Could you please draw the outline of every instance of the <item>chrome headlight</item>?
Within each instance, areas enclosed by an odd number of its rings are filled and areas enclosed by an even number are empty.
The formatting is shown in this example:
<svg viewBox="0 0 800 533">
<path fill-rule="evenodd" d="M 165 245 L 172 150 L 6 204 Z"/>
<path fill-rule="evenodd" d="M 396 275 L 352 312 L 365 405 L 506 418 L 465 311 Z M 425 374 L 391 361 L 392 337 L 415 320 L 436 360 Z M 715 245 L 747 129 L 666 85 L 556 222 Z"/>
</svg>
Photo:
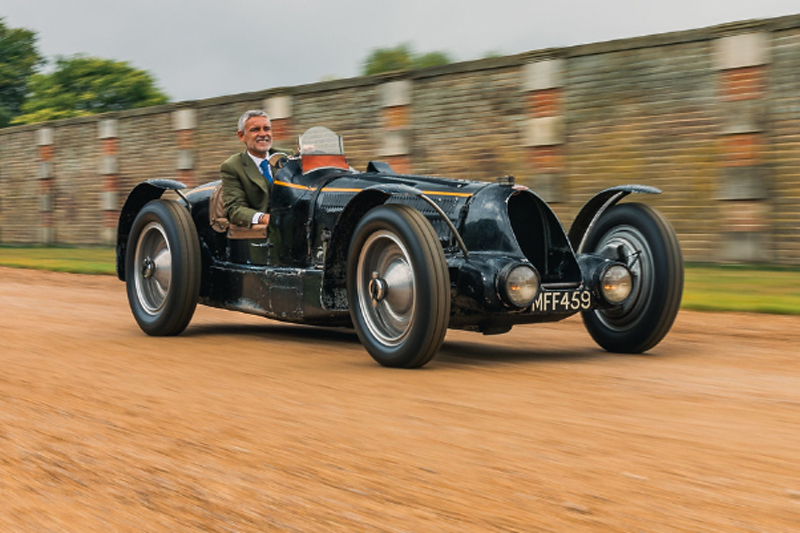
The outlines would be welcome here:
<svg viewBox="0 0 800 533">
<path fill-rule="evenodd" d="M 500 276 L 500 285 L 504 296 L 507 302 L 519 308 L 525 308 L 532 304 L 539 291 L 540 285 L 540 278 L 538 272 L 529 265 L 519 264 L 503 271 Z"/>
<path fill-rule="evenodd" d="M 626 300 L 630 294 L 632 289 L 632 275 L 630 270 L 625 266 L 616 262 L 607 267 L 600 275 L 600 287 L 603 298 L 609 303 L 615 305 L 620 304 Z"/>
</svg>

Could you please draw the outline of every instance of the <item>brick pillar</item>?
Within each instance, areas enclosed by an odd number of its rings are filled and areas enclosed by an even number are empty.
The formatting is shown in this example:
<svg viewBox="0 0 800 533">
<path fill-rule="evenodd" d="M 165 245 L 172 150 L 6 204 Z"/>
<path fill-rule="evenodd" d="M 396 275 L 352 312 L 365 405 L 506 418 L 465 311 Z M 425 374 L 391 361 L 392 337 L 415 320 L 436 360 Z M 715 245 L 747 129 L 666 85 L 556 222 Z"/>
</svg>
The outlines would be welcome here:
<svg viewBox="0 0 800 533">
<path fill-rule="evenodd" d="M 720 172 L 720 178 L 717 197 L 720 201 L 724 240 L 721 255 L 722 260 L 763 262 L 770 261 L 767 241 L 769 213 L 768 172 L 765 164 L 766 140 L 764 129 L 767 66 L 769 59 L 769 33 L 758 32 L 722 37 L 715 42 L 715 62 L 718 72 L 718 91 L 722 113 Z"/>
<path fill-rule="evenodd" d="M 39 166 L 40 214 L 40 232 L 39 243 L 48 244 L 55 242 L 54 218 L 53 214 L 54 180 L 53 162 L 54 158 L 54 128 L 42 128 L 37 131 L 37 139 Z"/>
<path fill-rule="evenodd" d="M 525 122 L 523 128 L 523 145 L 529 147 L 529 160 L 533 169 L 533 176 L 517 179 L 522 184 L 527 185 L 548 202 L 552 203 L 564 201 L 565 197 L 564 185 L 565 165 L 564 155 L 563 84 L 563 59 L 551 59 L 528 64 L 523 67 L 524 84 L 529 118 Z"/>
<path fill-rule="evenodd" d="M 119 148 L 118 121 L 114 119 L 107 119 L 98 121 L 98 139 L 101 144 L 101 157 L 98 170 L 101 180 L 100 209 L 103 215 L 103 223 L 100 236 L 102 244 L 111 245 L 116 242 L 116 228 L 118 221 L 120 208 L 119 203 Z"/>
<path fill-rule="evenodd" d="M 177 146 L 176 157 L 176 179 L 191 187 L 195 185 L 195 168 L 194 153 L 194 130 L 196 127 L 196 110 L 189 108 L 185 108 L 173 111 L 173 128 L 176 132 L 176 142 Z"/>
<path fill-rule="evenodd" d="M 272 96 L 264 100 L 263 106 L 270 118 L 272 126 L 273 138 L 273 142 L 275 146 L 285 149 L 291 149 L 295 148 L 297 143 L 296 134 L 293 130 L 292 117 L 292 107 L 293 101 L 292 96 L 288 95 Z"/>
<path fill-rule="evenodd" d="M 412 173 L 410 141 L 410 134 L 411 80 L 400 80 L 385 83 L 378 88 L 381 101 L 383 127 L 381 131 L 381 142 L 379 154 L 397 173 L 408 174 Z"/>
</svg>

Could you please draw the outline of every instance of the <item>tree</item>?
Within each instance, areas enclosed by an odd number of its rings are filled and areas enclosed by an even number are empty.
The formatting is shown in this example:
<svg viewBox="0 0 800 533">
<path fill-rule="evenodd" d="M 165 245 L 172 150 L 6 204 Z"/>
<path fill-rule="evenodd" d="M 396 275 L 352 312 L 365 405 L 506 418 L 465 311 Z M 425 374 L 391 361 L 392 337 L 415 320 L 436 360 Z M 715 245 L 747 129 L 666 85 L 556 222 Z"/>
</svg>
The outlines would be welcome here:
<svg viewBox="0 0 800 533">
<path fill-rule="evenodd" d="M 449 56 L 444 52 L 438 51 L 434 51 L 415 57 L 413 61 L 413 68 L 424 68 L 445 65 L 452 62 Z"/>
<path fill-rule="evenodd" d="M 29 79 L 43 60 L 36 49 L 36 34 L 30 30 L 18 28 L 8 28 L 5 24 L 4 19 L 0 17 L 0 127 L 6 127 L 13 117 L 18 114 L 27 94 Z"/>
<path fill-rule="evenodd" d="M 30 86 L 30 95 L 21 108 L 22 113 L 13 120 L 14 124 L 30 123 L 162 104 L 168 102 L 168 97 L 157 88 L 151 75 L 145 71 L 137 69 L 124 62 L 80 55 L 68 57 L 57 57 L 56 68 L 51 74 L 36 74 L 31 77 Z"/>
<path fill-rule="evenodd" d="M 399 70 L 405 70 L 411 68 L 413 63 L 411 50 L 409 44 L 401 44 L 394 48 L 381 48 L 373 50 L 364 62 L 363 75 L 371 75 Z"/>
<path fill-rule="evenodd" d="M 417 55 L 412 51 L 411 47 L 408 43 L 404 43 L 393 48 L 381 48 L 373 50 L 364 62 L 362 71 L 363 75 L 371 75 L 400 70 L 405 70 L 415 68 L 422 68 L 447 64 L 451 62 L 449 56 L 443 52 L 432 52 L 421 55 Z"/>
</svg>

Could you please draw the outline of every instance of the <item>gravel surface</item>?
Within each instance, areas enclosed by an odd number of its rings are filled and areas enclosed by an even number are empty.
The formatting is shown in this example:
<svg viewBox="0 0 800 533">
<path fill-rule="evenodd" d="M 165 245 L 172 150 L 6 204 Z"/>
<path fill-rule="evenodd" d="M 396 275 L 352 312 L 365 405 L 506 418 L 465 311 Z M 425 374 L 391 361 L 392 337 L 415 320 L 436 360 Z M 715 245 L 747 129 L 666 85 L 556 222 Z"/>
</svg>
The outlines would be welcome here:
<svg viewBox="0 0 800 533">
<path fill-rule="evenodd" d="M 419 371 L 384 369 L 371 360 L 352 331 L 295 326 L 200 306 L 186 333 L 176 338 L 151 338 L 140 332 L 127 306 L 124 284 L 110 276 L 85 276 L 0 268 L 0 532 L 289 531 L 604 531 L 769 532 L 800 531 L 800 317 L 682 312 L 669 336 L 647 356 L 615 355 L 598 350 L 577 317 L 561 323 L 516 327 L 510 334 L 491 337 L 451 330 L 435 361 Z"/>
</svg>

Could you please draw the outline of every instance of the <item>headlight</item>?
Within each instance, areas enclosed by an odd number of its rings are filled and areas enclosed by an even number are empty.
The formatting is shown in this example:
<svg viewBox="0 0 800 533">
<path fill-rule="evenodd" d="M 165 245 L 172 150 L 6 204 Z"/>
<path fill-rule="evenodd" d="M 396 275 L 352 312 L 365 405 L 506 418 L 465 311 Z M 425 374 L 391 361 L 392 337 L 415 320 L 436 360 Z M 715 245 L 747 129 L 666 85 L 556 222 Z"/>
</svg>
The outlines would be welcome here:
<svg viewBox="0 0 800 533">
<path fill-rule="evenodd" d="M 600 281 L 601 291 L 603 296 L 606 301 L 612 304 L 619 304 L 626 300 L 630 294 L 632 289 L 632 276 L 630 271 L 626 266 L 619 264 L 612 264 L 603 271 Z"/>
<path fill-rule="evenodd" d="M 513 305 L 520 308 L 524 308 L 530 305 L 534 300 L 539 292 L 540 282 L 538 271 L 527 265 L 518 265 L 511 268 L 504 273 L 501 273 L 501 284 L 506 300 Z"/>
</svg>

